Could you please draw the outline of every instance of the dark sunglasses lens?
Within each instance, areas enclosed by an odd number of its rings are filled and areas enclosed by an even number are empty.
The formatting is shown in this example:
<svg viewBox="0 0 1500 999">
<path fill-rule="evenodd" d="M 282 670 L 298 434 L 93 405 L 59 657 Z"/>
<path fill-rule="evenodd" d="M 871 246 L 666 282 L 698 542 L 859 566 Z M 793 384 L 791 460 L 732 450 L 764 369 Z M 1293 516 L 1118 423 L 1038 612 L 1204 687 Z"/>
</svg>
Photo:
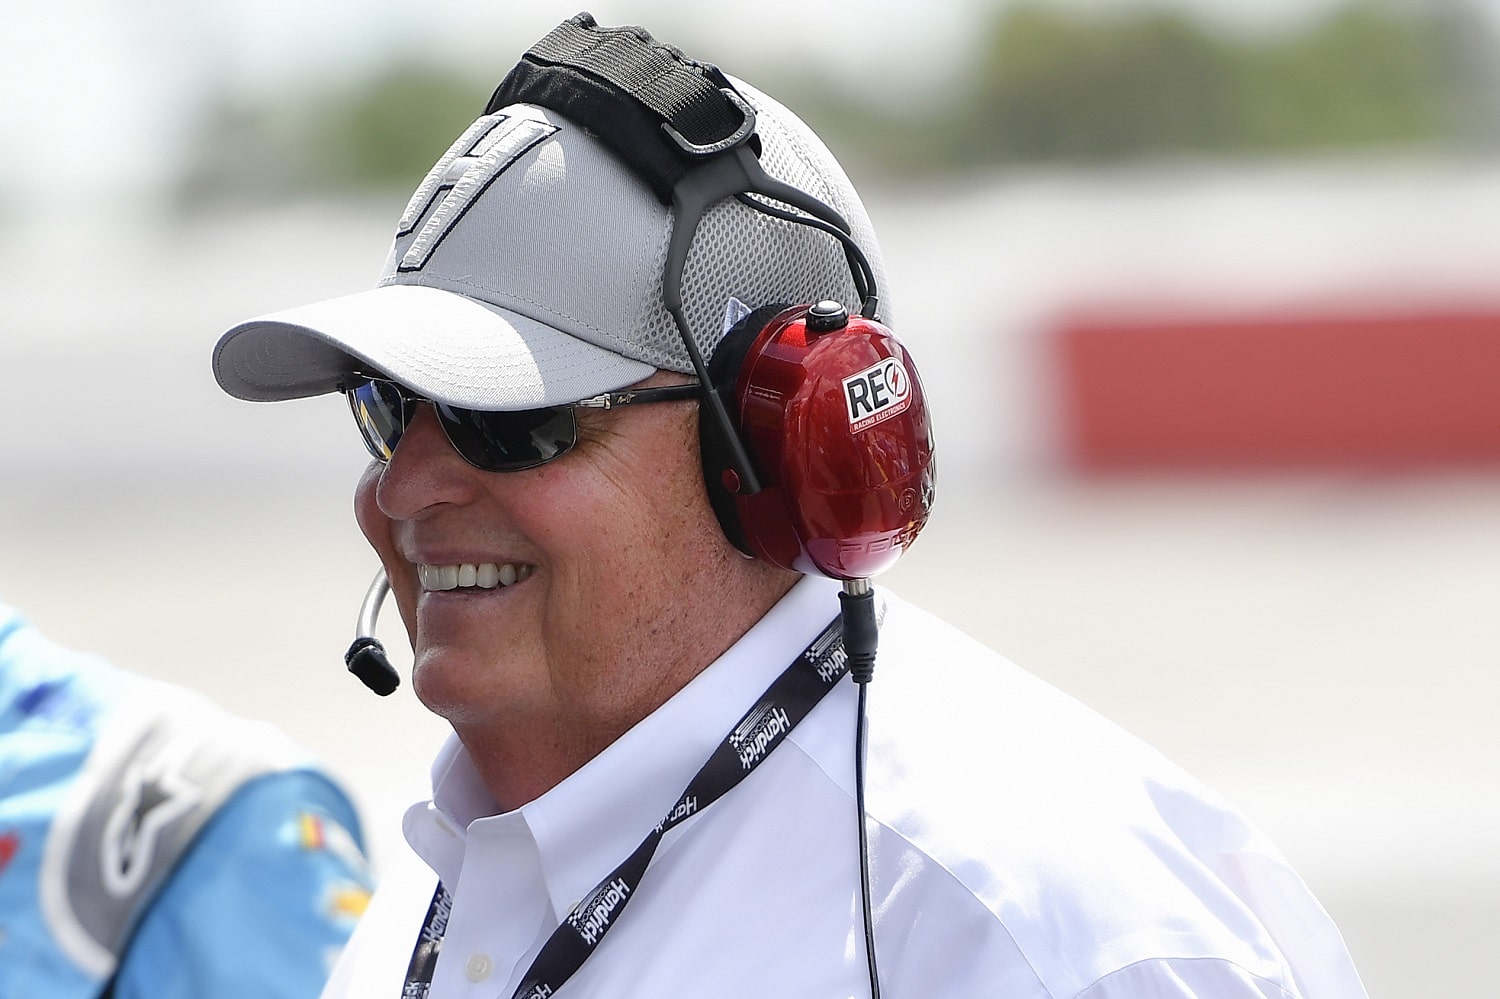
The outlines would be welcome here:
<svg viewBox="0 0 1500 999">
<path fill-rule="evenodd" d="M 576 442 L 576 424 L 572 407 L 561 407 L 507 412 L 468 410 L 440 404 L 436 407 L 441 422 L 454 448 L 471 464 L 486 471 L 517 471 L 541 465 L 567 452 Z"/>
<path fill-rule="evenodd" d="M 395 385 L 389 382 L 369 380 L 346 392 L 355 419 L 367 448 L 374 457 L 383 461 L 389 461 L 409 421 L 413 404 L 404 399 Z"/>
</svg>

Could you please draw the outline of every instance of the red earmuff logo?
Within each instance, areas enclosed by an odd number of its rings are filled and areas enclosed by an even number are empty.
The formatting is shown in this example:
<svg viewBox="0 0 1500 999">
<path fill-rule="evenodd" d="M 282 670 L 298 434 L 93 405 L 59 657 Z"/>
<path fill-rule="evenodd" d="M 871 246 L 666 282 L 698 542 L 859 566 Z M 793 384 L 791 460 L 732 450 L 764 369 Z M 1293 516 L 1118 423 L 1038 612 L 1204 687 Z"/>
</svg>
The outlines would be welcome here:
<svg viewBox="0 0 1500 999">
<path fill-rule="evenodd" d="M 903 413 L 911 403 L 911 379 L 902 362 L 891 356 L 862 371 L 843 379 L 842 384 L 851 433 L 858 433 Z"/>
</svg>

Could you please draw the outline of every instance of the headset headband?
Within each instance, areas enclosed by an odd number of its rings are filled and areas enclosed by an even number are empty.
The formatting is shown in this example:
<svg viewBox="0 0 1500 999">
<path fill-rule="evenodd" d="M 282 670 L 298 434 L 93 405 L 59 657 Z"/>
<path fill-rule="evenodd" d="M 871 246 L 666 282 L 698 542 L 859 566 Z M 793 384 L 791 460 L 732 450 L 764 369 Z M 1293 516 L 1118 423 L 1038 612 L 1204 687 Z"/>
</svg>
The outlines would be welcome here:
<svg viewBox="0 0 1500 999">
<path fill-rule="evenodd" d="M 588 13 L 581 13 L 557 26 L 528 51 L 497 87 L 485 111 L 490 114 L 512 103 L 531 103 L 558 111 L 586 128 L 628 164 L 663 204 L 672 204 L 674 190 L 684 174 L 706 159 L 747 144 L 758 154 L 754 113 L 718 67 L 691 59 L 637 27 L 600 27 Z"/>
</svg>

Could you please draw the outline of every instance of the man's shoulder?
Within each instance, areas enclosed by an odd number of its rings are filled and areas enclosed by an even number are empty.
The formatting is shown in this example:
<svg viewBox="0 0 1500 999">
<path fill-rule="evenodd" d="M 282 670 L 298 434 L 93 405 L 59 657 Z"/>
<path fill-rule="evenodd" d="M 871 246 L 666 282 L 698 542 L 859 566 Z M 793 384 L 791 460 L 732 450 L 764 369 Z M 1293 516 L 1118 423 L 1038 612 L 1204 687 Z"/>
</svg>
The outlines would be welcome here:
<svg viewBox="0 0 1500 999">
<path fill-rule="evenodd" d="M 1165 771 L 1177 779 L 1181 772 L 1155 750 L 1091 708 L 933 614 L 895 596 L 888 596 L 880 634 L 878 660 L 869 695 L 873 724 L 886 724 L 890 739 L 911 739 L 912 749 L 931 748 L 932 763 L 946 768 L 962 764 L 978 764 L 981 770 L 1024 761 L 1026 767 L 1004 766 L 996 774 L 1063 769 L 1078 778 L 1080 768 L 1099 776 Z"/>
<path fill-rule="evenodd" d="M 928 613 L 892 599 L 881 635 L 881 659 L 870 689 L 868 812 L 879 825 L 880 856 L 902 888 L 896 908 L 945 912 L 1020 952 L 1055 994 L 1073 995 L 1134 962 L 1187 957 L 1221 962 L 1275 982 L 1285 977 L 1276 941 L 1287 932 L 1324 932 L 1326 916 L 1296 875 L 1254 825 L 1210 789 L 1125 730 Z M 1258 894 L 1269 887 L 1290 903 L 1276 911 L 1262 911 Z M 1329 923 L 1327 947 L 1342 949 Z M 1287 910 L 1306 922 L 1300 929 L 1287 922 Z"/>
<path fill-rule="evenodd" d="M 882 633 L 881 661 L 869 693 L 868 807 L 872 815 L 959 880 L 985 905 L 998 909 L 1003 900 L 1045 893 L 1051 905 L 1064 902 L 1075 888 L 1081 903 L 1097 906 L 1096 893 L 1139 894 L 1151 887 L 1151 871 L 1173 881 L 1172 857 L 1239 849 L 1258 835 L 1231 806 L 1160 753 L 1093 710 L 943 623 L 906 606 L 893 608 L 891 626 Z"/>
</svg>

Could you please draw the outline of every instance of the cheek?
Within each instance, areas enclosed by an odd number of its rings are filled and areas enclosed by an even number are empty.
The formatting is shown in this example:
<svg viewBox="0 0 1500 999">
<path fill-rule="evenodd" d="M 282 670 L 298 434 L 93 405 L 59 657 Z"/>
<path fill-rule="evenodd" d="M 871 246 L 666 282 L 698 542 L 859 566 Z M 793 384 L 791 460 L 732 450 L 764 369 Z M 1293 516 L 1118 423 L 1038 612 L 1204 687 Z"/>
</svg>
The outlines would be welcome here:
<svg viewBox="0 0 1500 999">
<path fill-rule="evenodd" d="M 588 462 L 541 466 L 527 501 L 528 528 L 534 537 L 545 536 L 550 547 L 572 551 L 577 555 L 611 563 L 649 560 L 686 545 L 695 548 L 719 533 L 701 481 L 701 471 L 697 452 L 678 445 L 635 450 L 623 448 L 587 452 Z"/>
<path fill-rule="evenodd" d="M 384 466 L 372 460 L 359 479 L 354 494 L 354 512 L 359 528 L 387 571 L 392 587 L 391 591 L 409 635 L 415 637 L 415 626 L 414 612 L 416 599 L 415 584 L 409 565 L 397 556 L 392 538 L 393 523 L 378 507 L 376 493 Z"/>
</svg>

